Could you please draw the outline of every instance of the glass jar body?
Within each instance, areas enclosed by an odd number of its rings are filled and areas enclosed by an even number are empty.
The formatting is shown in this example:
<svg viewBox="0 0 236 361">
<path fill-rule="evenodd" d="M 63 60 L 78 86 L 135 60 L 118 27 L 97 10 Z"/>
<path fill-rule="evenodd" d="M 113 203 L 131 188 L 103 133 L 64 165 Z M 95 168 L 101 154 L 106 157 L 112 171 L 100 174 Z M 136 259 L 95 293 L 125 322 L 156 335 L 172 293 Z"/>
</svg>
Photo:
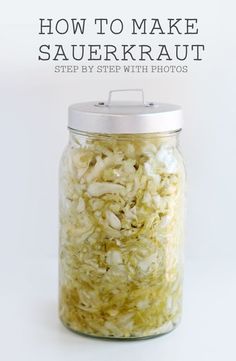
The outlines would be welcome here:
<svg viewBox="0 0 236 361">
<path fill-rule="evenodd" d="M 60 240 L 59 305 L 60 317 L 64 325 L 76 332 L 98 337 L 120 338 L 124 339 L 152 337 L 171 331 L 179 323 L 182 306 L 183 246 L 184 167 L 177 145 L 178 133 L 170 134 L 101 135 L 88 133 L 78 134 L 70 132 L 70 141 L 62 157 L 60 167 Z"/>
</svg>

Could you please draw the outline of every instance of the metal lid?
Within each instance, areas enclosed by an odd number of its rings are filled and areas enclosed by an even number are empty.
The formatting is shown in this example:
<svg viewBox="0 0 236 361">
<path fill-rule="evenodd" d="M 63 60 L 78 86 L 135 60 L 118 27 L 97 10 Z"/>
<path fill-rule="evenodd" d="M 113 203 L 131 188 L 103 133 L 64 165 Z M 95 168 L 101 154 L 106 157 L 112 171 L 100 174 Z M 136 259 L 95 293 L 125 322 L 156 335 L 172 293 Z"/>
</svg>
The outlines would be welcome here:
<svg viewBox="0 0 236 361">
<path fill-rule="evenodd" d="M 74 104 L 69 107 L 69 116 L 68 127 L 74 130 L 94 133 L 123 134 L 170 132 L 181 130 L 183 121 L 181 107 L 171 104 L 147 102 L 144 101 L 144 94 L 142 89 L 125 89 L 123 90 L 113 90 L 109 92 L 108 102 L 89 102 Z M 111 100 L 113 92 L 123 92 L 125 91 L 137 91 L 141 93 L 142 97 L 142 102 L 112 102 Z"/>
</svg>

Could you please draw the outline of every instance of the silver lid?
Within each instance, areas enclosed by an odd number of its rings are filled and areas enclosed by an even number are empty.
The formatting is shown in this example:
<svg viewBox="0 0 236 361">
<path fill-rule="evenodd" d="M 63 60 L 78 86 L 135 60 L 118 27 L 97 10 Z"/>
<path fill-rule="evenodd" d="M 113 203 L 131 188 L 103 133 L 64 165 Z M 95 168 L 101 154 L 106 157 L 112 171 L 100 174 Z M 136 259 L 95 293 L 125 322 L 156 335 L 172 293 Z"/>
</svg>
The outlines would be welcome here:
<svg viewBox="0 0 236 361">
<path fill-rule="evenodd" d="M 148 102 L 144 102 L 144 94 L 142 89 L 127 89 L 123 90 L 114 90 L 110 91 L 107 102 L 89 102 L 74 104 L 69 107 L 69 116 L 68 127 L 77 131 L 82 131 L 94 133 L 113 134 L 125 134 L 167 132 L 177 131 L 181 129 L 183 121 L 182 116 L 182 108 L 176 105 L 160 103 Z M 112 93 L 121 91 L 137 91 L 141 93 L 142 97 L 142 102 L 112 102 Z"/>
</svg>

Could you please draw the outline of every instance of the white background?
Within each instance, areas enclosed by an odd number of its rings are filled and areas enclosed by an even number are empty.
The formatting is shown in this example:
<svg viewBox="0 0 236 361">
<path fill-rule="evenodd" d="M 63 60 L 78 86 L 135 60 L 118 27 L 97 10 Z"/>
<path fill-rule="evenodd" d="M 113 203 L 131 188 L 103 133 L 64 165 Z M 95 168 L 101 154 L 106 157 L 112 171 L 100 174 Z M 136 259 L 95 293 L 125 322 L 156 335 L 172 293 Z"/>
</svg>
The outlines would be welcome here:
<svg viewBox="0 0 236 361">
<path fill-rule="evenodd" d="M 0 284 L 1 340 L 0 355 L 2 360 L 79 360 L 83 361 L 116 360 L 132 361 L 153 360 L 233 360 L 236 356 L 234 344 L 236 291 L 235 237 L 236 171 L 235 63 L 236 49 L 233 1 L 194 1 L 160 2 L 149 0 L 140 3 L 121 0 L 117 2 L 88 0 L 84 2 L 72 1 L 63 2 L 42 0 L 37 2 L 23 0 L 6 2 L 1 5 L 0 35 L 0 92 L 1 130 L 0 134 L 1 180 L 1 227 Z M 128 342 L 101 341 L 78 336 L 63 328 L 57 317 L 57 248 L 58 238 L 57 209 L 58 187 L 58 164 L 60 155 L 67 141 L 67 108 L 70 103 L 88 100 L 106 99 L 109 89 L 130 87 L 143 88 L 147 99 L 181 104 L 185 114 L 185 125 L 181 140 L 187 171 L 186 262 L 184 312 L 182 323 L 174 332 L 166 336 L 146 341 Z M 190 65 L 190 71 L 186 74 L 131 75 L 125 76 L 119 75 L 87 76 L 54 74 L 52 63 L 41 64 L 37 61 L 38 47 L 41 40 L 38 35 L 38 20 L 40 18 L 103 17 L 128 19 L 137 18 L 197 17 L 199 21 L 199 40 L 206 45 L 204 61 Z"/>
</svg>

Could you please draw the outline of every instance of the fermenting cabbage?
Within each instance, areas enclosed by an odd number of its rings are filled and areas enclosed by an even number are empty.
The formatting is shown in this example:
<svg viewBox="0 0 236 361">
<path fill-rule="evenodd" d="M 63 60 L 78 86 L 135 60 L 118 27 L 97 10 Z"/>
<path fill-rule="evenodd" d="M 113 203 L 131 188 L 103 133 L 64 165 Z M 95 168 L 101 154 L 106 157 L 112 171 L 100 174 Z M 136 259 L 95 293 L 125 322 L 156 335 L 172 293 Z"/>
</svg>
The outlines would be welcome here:
<svg viewBox="0 0 236 361">
<path fill-rule="evenodd" d="M 81 135 L 71 134 L 71 141 L 62 158 L 60 178 L 60 316 L 63 323 L 74 331 L 99 337 L 130 338 L 148 337 L 171 331 L 179 321 L 181 313 L 182 281 L 183 196 L 184 174 L 181 158 L 175 146 L 175 136 L 145 135 Z"/>
</svg>

